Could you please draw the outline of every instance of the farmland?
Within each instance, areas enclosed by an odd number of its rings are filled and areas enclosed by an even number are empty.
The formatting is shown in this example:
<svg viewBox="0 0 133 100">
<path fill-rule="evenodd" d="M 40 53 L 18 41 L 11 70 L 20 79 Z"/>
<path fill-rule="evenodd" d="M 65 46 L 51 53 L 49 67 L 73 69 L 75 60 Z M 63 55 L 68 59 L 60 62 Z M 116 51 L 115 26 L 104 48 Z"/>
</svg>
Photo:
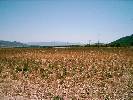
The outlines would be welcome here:
<svg viewBox="0 0 133 100">
<path fill-rule="evenodd" d="M 7 99 L 15 100 L 13 99 L 22 100 L 30 100 L 28 99 L 37 100 L 42 100 L 40 99 L 49 100 L 117 100 L 131 100 L 133 97 L 133 48 L 1 48 L 0 51 L 0 99 L 9 100 Z"/>
</svg>

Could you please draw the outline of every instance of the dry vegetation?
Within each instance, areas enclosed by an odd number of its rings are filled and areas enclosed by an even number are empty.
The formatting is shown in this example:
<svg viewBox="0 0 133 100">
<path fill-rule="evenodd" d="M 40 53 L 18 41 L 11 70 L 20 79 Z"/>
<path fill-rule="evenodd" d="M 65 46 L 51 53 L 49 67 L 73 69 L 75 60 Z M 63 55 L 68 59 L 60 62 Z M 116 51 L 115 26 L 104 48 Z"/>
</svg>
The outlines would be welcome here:
<svg viewBox="0 0 133 100">
<path fill-rule="evenodd" d="M 83 48 L 51 49 L 43 49 L 21 48 L 13 48 L 8 49 L 0 49 L 0 99 L 3 100 L 27 100 L 31 99 L 32 100 L 42 100 L 40 99 L 47 100 L 132 100 L 133 96 L 133 48 Z"/>
</svg>

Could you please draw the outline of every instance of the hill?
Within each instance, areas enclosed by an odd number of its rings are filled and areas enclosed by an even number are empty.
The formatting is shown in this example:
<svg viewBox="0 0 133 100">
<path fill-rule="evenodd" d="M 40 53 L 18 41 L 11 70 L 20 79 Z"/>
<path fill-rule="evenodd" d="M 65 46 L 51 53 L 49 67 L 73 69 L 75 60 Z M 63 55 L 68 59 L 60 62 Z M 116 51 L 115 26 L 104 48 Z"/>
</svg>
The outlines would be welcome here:
<svg viewBox="0 0 133 100">
<path fill-rule="evenodd" d="M 27 47 L 28 45 L 18 42 L 14 41 L 12 42 L 8 41 L 0 40 L 0 47 L 6 47 L 4 48 L 9 47 Z"/>
<path fill-rule="evenodd" d="M 117 40 L 110 43 L 108 44 L 111 46 L 133 46 L 133 33 L 132 35 L 123 37 Z"/>
</svg>

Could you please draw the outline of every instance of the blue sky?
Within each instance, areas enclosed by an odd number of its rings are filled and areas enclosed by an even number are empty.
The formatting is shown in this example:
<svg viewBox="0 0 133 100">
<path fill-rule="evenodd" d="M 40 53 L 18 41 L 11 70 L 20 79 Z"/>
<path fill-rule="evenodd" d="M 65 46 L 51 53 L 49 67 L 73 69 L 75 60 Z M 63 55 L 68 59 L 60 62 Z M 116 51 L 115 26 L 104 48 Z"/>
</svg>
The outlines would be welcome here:
<svg viewBox="0 0 133 100">
<path fill-rule="evenodd" d="M 90 40 L 93 42 L 97 42 L 98 40 L 102 42 L 109 42 L 117 39 L 121 37 L 133 34 L 133 0 L 0 0 L 0 40 L 20 41 L 23 42 L 30 42 L 35 41 L 33 42 L 46 41 L 59 41 L 78 42 L 82 42 L 86 43 Z"/>
</svg>

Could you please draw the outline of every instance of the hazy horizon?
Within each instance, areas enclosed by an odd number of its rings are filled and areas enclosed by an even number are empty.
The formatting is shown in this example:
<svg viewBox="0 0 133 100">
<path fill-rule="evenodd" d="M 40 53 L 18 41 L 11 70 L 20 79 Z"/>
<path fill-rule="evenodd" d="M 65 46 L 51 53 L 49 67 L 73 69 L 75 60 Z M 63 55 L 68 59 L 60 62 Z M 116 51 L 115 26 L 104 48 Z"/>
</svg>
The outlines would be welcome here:
<svg viewBox="0 0 133 100">
<path fill-rule="evenodd" d="M 95 42 L 99 41 L 105 43 L 113 41 L 122 37 L 127 36 L 133 34 L 133 1 L 131 0 L 108 0 L 110 1 L 104 0 L 50 0 L 27 0 L 29 1 L 23 0 L 12 0 L 14 1 L 6 0 L 1 0 L 0 3 L 0 40 L 17 41 L 26 43 L 27 42 L 48 42 L 52 41 L 71 42 L 75 42 L 86 43 L 90 40 L 92 41 L 90 42 Z"/>
</svg>

